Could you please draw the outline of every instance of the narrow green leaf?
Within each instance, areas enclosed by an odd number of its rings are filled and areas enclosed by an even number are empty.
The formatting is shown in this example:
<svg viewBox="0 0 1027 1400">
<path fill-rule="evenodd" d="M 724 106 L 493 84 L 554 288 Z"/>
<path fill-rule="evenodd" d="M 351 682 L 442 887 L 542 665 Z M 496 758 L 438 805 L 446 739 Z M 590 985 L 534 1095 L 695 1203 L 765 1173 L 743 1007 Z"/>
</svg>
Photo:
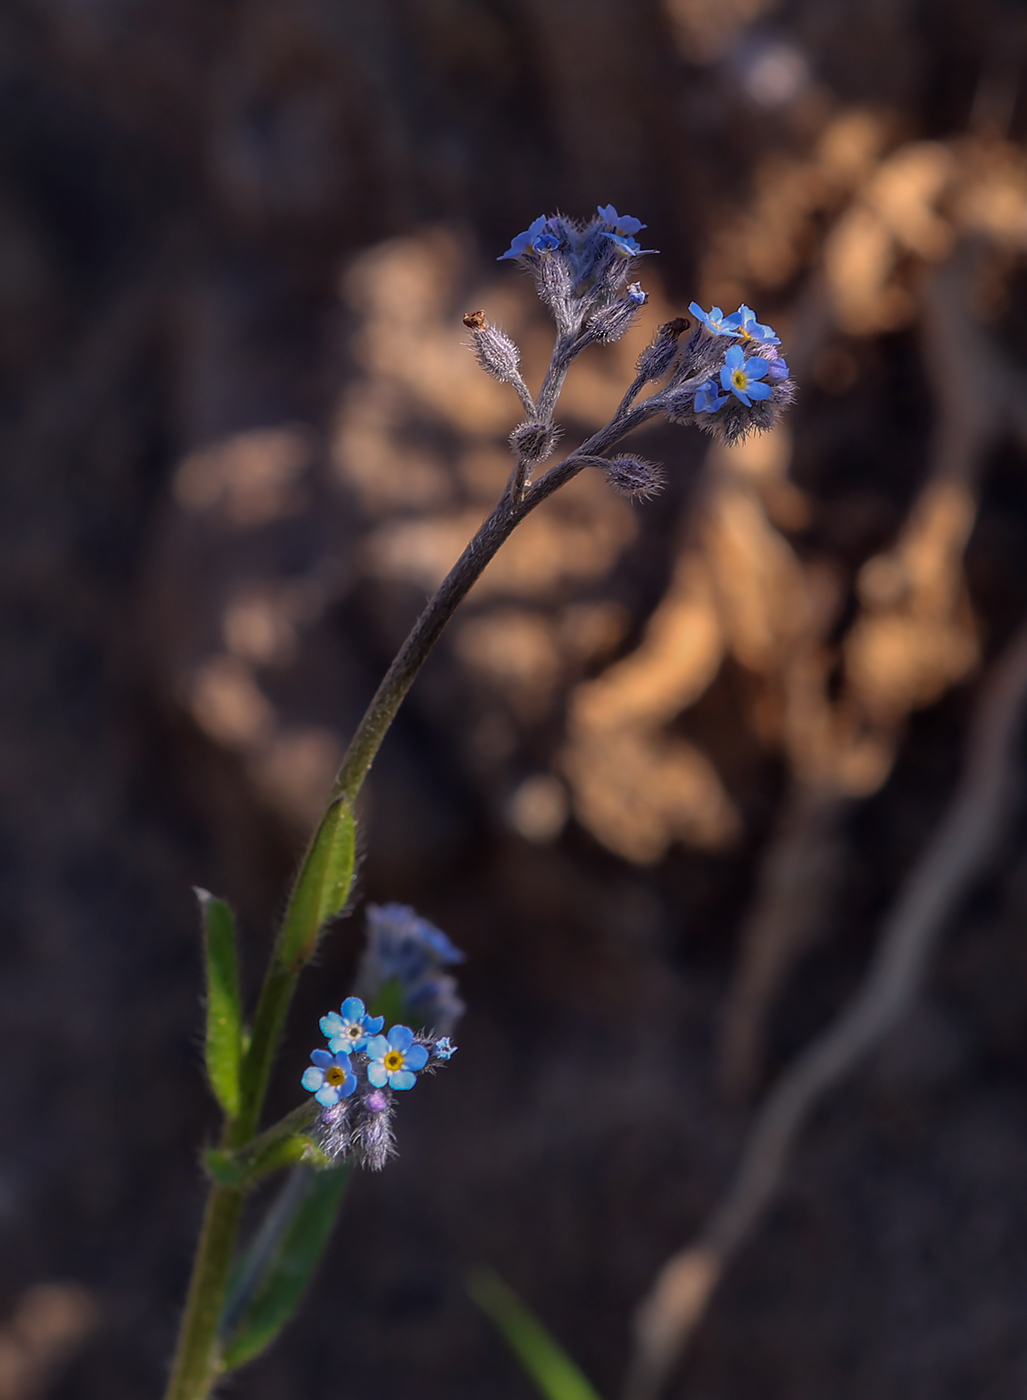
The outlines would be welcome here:
<svg viewBox="0 0 1027 1400">
<path fill-rule="evenodd" d="M 333 1228 L 352 1170 L 345 1165 L 317 1172 L 302 1166 L 293 1172 L 232 1277 L 223 1326 L 222 1366 L 225 1371 L 234 1370 L 262 1352 L 292 1317 L 317 1268 Z"/>
<path fill-rule="evenodd" d="M 298 969 L 313 955 L 321 928 L 330 919 L 342 912 L 349 897 L 354 872 L 356 827 L 351 805 L 343 797 L 330 806 L 315 835 L 294 887 L 285 916 L 279 948 L 279 959 L 285 968 Z"/>
<path fill-rule="evenodd" d="M 524 1368 L 546 1400 L 599 1400 L 598 1394 L 584 1375 L 538 1319 L 492 1269 L 479 1268 L 473 1271 L 466 1284 L 471 1298 L 493 1321 Z"/>
<path fill-rule="evenodd" d="M 204 890 L 197 889 L 203 926 L 207 985 L 207 1017 L 205 1051 L 207 1073 L 214 1093 L 226 1115 L 232 1119 L 238 1114 L 240 1105 L 240 1070 L 242 1054 L 242 1021 L 234 915 L 228 905 Z"/>
</svg>

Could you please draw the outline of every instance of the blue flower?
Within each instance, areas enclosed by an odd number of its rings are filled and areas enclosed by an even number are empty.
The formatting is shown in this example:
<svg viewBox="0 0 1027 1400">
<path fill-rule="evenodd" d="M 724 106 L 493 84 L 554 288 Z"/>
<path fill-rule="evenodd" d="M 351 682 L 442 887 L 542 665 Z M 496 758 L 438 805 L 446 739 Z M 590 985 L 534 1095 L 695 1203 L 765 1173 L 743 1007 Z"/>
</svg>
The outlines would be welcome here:
<svg viewBox="0 0 1027 1400">
<path fill-rule="evenodd" d="M 369 1037 L 380 1031 L 384 1022 L 384 1016 L 372 1017 L 367 1014 L 364 1002 L 360 998 L 351 996 L 344 1001 L 340 1009 L 341 1015 L 332 1011 L 320 1019 L 320 1027 L 329 1042 L 330 1049 L 334 1052 L 340 1051 L 351 1053 L 363 1050 Z"/>
<path fill-rule="evenodd" d="M 317 1101 L 326 1107 L 331 1107 L 353 1094 L 357 1086 L 357 1079 L 351 1068 L 348 1054 L 342 1051 L 333 1055 L 323 1050 L 314 1050 L 311 1054 L 312 1066 L 305 1070 L 301 1082 L 304 1088 L 313 1093 Z"/>
<path fill-rule="evenodd" d="M 732 325 L 736 333 L 744 339 L 754 340 L 767 345 L 775 345 L 780 344 L 780 340 L 769 325 L 765 325 L 757 322 L 753 310 L 743 303 L 737 312 L 727 319 L 726 323 Z"/>
<path fill-rule="evenodd" d="M 689 304 L 689 310 L 705 327 L 713 335 L 723 335 L 740 336 L 741 332 L 737 328 L 737 314 L 726 318 L 720 306 L 714 306 L 708 314 L 695 301 Z"/>
<path fill-rule="evenodd" d="M 620 216 L 612 204 L 606 206 L 597 206 L 597 213 L 608 224 L 615 233 L 625 235 L 632 235 L 648 226 L 631 216 Z"/>
<path fill-rule="evenodd" d="M 453 1045 L 448 1037 L 443 1037 L 435 1042 L 434 1049 L 434 1054 L 436 1058 L 446 1061 L 450 1059 L 458 1047 Z"/>
<path fill-rule="evenodd" d="M 517 235 L 512 241 L 510 248 L 496 260 L 500 260 L 516 258 L 530 251 L 551 251 L 559 246 L 559 240 L 550 233 L 544 232 L 549 221 L 548 216 L 543 215 L 534 220 L 527 230 Z"/>
<path fill-rule="evenodd" d="M 696 412 L 716 412 L 727 400 L 727 395 L 720 394 L 716 383 L 713 379 L 709 379 L 695 392 L 694 408 Z"/>
<path fill-rule="evenodd" d="M 414 1043 L 413 1033 L 407 1026 L 395 1025 L 387 1036 L 377 1035 L 368 1042 L 367 1051 L 369 1058 L 367 1073 L 370 1084 L 376 1088 L 381 1088 L 386 1085 L 395 1090 L 411 1089 L 416 1081 L 415 1072 L 423 1068 L 428 1059 L 428 1050 L 422 1045 Z"/>
<path fill-rule="evenodd" d="M 788 379 L 789 375 L 789 368 L 786 360 L 770 347 L 764 356 L 769 360 L 768 376 L 771 380 L 780 381 Z"/>
<path fill-rule="evenodd" d="M 763 400 L 769 398 L 772 391 L 770 385 L 760 382 L 766 378 L 770 361 L 759 357 L 746 358 L 740 346 L 732 345 L 727 352 L 724 366 L 721 370 L 721 384 L 725 391 L 732 393 L 746 406 L 751 406 L 752 400 Z"/>
</svg>

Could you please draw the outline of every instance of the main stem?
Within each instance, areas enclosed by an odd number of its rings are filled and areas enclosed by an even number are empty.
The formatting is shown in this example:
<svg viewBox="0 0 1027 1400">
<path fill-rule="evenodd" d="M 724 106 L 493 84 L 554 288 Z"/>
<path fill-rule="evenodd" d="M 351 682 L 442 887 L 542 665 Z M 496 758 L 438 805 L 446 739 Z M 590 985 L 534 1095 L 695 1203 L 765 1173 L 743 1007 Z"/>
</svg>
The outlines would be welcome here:
<svg viewBox="0 0 1027 1400">
<path fill-rule="evenodd" d="M 399 706 L 453 613 L 513 530 L 533 509 L 586 467 L 578 458 L 602 454 L 623 435 L 660 409 L 652 399 L 618 416 L 516 499 L 509 490 L 482 524 L 413 627 L 378 688 L 351 741 L 334 782 L 330 801 L 355 799 Z M 220 1375 L 217 1341 L 242 1209 L 244 1191 L 215 1184 L 209 1194 L 166 1400 L 206 1400 Z M 253 1039 L 243 1068 L 242 1107 L 237 1118 L 226 1125 L 222 1146 L 235 1150 L 249 1142 L 257 1130 L 279 1036 L 295 989 L 298 971 L 282 966 L 276 944 L 254 1016 Z"/>
</svg>

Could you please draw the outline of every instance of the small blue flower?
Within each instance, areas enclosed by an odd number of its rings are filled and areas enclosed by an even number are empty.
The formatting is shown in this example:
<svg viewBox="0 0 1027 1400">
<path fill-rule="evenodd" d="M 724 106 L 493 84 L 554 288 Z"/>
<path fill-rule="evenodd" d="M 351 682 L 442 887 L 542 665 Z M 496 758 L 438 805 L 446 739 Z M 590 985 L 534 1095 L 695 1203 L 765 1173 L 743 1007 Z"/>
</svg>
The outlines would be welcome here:
<svg viewBox="0 0 1027 1400">
<path fill-rule="evenodd" d="M 386 1085 L 395 1090 L 406 1090 L 412 1088 L 417 1079 L 414 1072 L 423 1068 L 428 1059 L 428 1050 L 422 1045 L 414 1043 L 413 1033 L 407 1026 L 395 1025 L 387 1036 L 377 1035 L 368 1042 L 367 1051 L 369 1058 L 367 1073 L 370 1084 L 376 1088 L 381 1088 Z"/>
<path fill-rule="evenodd" d="M 317 1101 L 326 1107 L 331 1107 L 353 1094 L 357 1086 L 357 1079 L 351 1068 L 348 1054 L 342 1051 L 333 1055 L 323 1050 L 314 1050 L 311 1054 L 312 1066 L 306 1069 L 301 1080 L 303 1087 L 314 1094 Z"/>
<path fill-rule="evenodd" d="M 770 361 L 759 357 L 746 358 L 740 346 L 732 345 L 727 352 L 720 377 L 723 389 L 733 394 L 748 407 L 753 400 L 763 400 L 769 398 L 772 391 L 770 385 L 760 382 L 766 378 Z"/>
<path fill-rule="evenodd" d="M 551 251 L 559 246 L 559 240 L 545 230 L 549 220 L 548 216 L 543 215 L 534 220 L 527 230 L 517 235 L 512 241 L 510 248 L 496 260 L 512 259 L 520 256 L 529 251 Z"/>
<path fill-rule="evenodd" d="M 384 1022 L 384 1016 L 372 1017 L 367 1014 L 365 1004 L 360 998 L 351 996 L 344 1001 L 340 1009 L 341 1015 L 332 1011 L 320 1019 L 320 1028 L 328 1040 L 332 1052 L 342 1051 L 352 1053 L 363 1050 L 369 1037 L 380 1031 Z"/>
<path fill-rule="evenodd" d="M 689 304 L 689 310 L 705 327 L 713 335 L 723 335 L 740 336 L 741 332 L 737 328 L 736 314 L 726 318 L 720 306 L 714 306 L 708 314 L 695 301 Z"/>
<path fill-rule="evenodd" d="M 775 351 L 772 346 L 764 353 L 769 362 L 768 376 L 771 380 L 780 381 L 788 379 L 789 375 L 789 368 L 786 360 Z"/>
<path fill-rule="evenodd" d="M 637 240 L 632 237 L 613 232 L 606 232 L 604 236 L 614 243 L 624 254 L 630 257 L 641 256 L 657 252 L 655 249 L 642 249 Z"/>
<path fill-rule="evenodd" d="M 635 306 L 640 306 L 645 304 L 648 299 L 647 293 L 643 290 L 638 282 L 628 284 L 626 291 L 627 299 Z"/>
<path fill-rule="evenodd" d="M 626 235 L 632 235 L 648 226 L 631 216 L 620 216 L 612 204 L 606 206 L 597 206 L 597 213 L 608 224 L 615 233 Z"/>
<path fill-rule="evenodd" d="M 735 332 L 745 339 L 754 340 L 767 345 L 775 345 L 780 344 L 780 340 L 769 325 L 765 325 L 757 322 L 754 312 L 747 305 L 742 304 L 736 313 L 727 319 L 727 323 L 733 325 Z"/>
<path fill-rule="evenodd" d="M 436 1058 L 446 1061 L 449 1060 L 458 1048 L 451 1043 L 449 1037 L 443 1037 L 435 1042 L 434 1049 L 434 1054 Z"/>
<path fill-rule="evenodd" d="M 713 379 L 709 379 L 695 392 L 694 408 L 696 412 L 716 412 L 727 400 L 728 396 L 720 394 L 716 383 Z"/>
</svg>

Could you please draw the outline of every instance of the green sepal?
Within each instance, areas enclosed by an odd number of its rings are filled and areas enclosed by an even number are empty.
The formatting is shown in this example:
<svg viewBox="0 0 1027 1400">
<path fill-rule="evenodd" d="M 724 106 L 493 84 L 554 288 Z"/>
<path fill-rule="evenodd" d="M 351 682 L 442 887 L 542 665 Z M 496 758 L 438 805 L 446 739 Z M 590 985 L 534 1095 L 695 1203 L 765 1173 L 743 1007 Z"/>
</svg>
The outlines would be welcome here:
<svg viewBox="0 0 1027 1400">
<path fill-rule="evenodd" d="M 318 1169 L 329 1167 L 332 1162 L 311 1139 L 301 1134 L 295 1134 L 278 1139 L 256 1155 L 235 1154 L 219 1149 L 211 1149 L 204 1153 L 204 1166 L 209 1176 L 219 1184 L 238 1189 L 249 1189 L 274 1172 L 304 1163 Z"/>
<path fill-rule="evenodd" d="M 304 965 L 314 953 L 320 931 L 326 922 L 343 911 L 349 897 L 354 874 L 356 826 L 351 805 L 344 797 L 331 804 L 316 832 L 291 894 L 280 936 L 278 959 L 283 967 L 293 971 Z"/>
<path fill-rule="evenodd" d="M 466 1282 L 472 1299 L 493 1321 L 511 1349 L 546 1400 L 600 1400 L 597 1392 L 581 1371 L 538 1319 L 492 1269 L 479 1268 L 473 1271 Z"/>
<path fill-rule="evenodd" d="M 235 922 L 232 911 L 226 903 L 202 889 L 195 889 L 200 903 L 205 949 L 207 1015 L 205 1049 L 206 1070 L 213 1092 L 227 1117 L 234 1118 L 240 1110 L 240 1074 L 242 1055 L 242 1021 Z"/>
<path fill-rule="evenodd" d="M 299 1170 L 290 1178 L 247 1252 L 237 1265 L 228 1292 L 221 1358 L 222 1369 L 227 1372 L 238 1368 L 265 1350 L 292 1317 L 318 1266 L 335 1223 L 351 1173 L 349 1164 L 320 1171 Z"/>
<path fill-rule="evenodd" d="M 304 1161 L 315 1167 L 323 1167 L 329 1161 L 306 1133 L 316 1119 L 319 1109 L 314 1099 L 308 1099 L 243 1146 L 233 1151 L 225 1148 L 209 1149 L 203 1155 L 204 1166 L 209 1176 L 219 1184 L 233 1188 L 248 1188 L 257 1181 L 275 1171 Z"/>
</svg>

